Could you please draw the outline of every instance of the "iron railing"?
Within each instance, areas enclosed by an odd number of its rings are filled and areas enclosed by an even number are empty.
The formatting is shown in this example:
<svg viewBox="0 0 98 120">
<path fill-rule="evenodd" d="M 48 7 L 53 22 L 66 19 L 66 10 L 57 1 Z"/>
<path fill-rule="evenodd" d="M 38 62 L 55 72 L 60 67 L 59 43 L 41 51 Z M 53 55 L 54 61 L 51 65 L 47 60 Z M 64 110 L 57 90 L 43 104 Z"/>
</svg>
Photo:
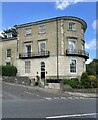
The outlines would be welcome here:
<svg viewBox="0 0 98 120">
<path fill-rule="evenodd" d="M 49 57 L 50 56 L 50 52 L 48 51 L 44 51 L 42 52 L 29 52 L 23 53 L 19 53 L 19 57 L 20 59 L 27 58 L 31 58 L 44 57 Z"/>
<path fill-rule="evenodd" d="M 77 50 L 79 49 L 71 50 L 67 49 L 65 53 L 66 53 L 67 56 L 79 56 L 83 57 L 87 59 L 89 58 L 89 53 L 83 50 Z"/>
</svg>

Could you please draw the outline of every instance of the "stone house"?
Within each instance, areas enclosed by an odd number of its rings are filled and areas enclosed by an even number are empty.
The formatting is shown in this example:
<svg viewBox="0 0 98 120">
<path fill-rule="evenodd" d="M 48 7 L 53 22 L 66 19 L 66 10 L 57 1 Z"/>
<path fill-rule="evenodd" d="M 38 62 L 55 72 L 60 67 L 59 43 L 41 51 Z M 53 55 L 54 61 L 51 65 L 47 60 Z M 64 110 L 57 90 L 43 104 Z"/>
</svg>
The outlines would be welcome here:
<svg viewBox="0 0 98 120">
<path fill-rule="evenodd" d="M 38 76 L 40 81 L 44 86 L 47 81 L 47 80 L 51 80 L 52 83 L 58 83 L 57 79 L 80 77 L 83 72 L 85 71 L 85 61 L 89 58 L 89 54 L 85 51 L 85 43 L 84 36 L 87 26 L 86 22 L 83 20 L 79 18 L 71 16 L 62 16 L 64 17 L 60 17 L 43 20 L 19 25 L 15 25 L 18 32 L 17 40 L 16 38 L 10 38 L 10 40 L 5 40 L 1 43 L 5 44 L 3 47 L 3 52 L 4 52 L 11 47 L 8 46 L 11 45 L 14 54 L 11 62 L 17 66 L 18 72 L 17 76 L 28 76 L 28 77 L 36 79 Z M 4 53 L 2 58 L 4 63 L 2 64 L 5 64 L 6 58 L 6 53 Z"/>
<path fill-rule="evenodd" d="M 1 53 L 0 51 L 0 56 L 2 56 L 0 60 L 0 65 L 13 65 L 17 66 L 16 58 L 17 56 L 17 38 L 12 37 L 9 37 L 5 38 L 1 38 L 0 43 L 0 49 Z"/>
</svg>

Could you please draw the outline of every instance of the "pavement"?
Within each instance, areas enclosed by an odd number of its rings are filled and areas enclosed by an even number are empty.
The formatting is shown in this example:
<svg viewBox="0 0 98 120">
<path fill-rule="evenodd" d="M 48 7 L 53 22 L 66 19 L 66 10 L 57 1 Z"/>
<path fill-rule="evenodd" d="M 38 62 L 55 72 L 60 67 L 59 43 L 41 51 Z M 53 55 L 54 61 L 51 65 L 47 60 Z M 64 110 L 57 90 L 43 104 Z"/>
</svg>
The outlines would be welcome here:
<svg viewBox="0 0 98 120">
<path fill-rule="evenodd" d="M 65 94 L 73 95 L 74 97 L 78 97 L 91 98 L 98 98 L 98 94 L 92 93 L 86 93 L 74 92 L 65 92 Z"/>
<path fill-rule="evenodd" d="M 42 88 L 38 87 L 37 88 L 37 89 L 41 89 L 40 90 L 49 92 L 54 93 L 61 93 L 66 95 L 64 96 L 70 96 L 71 95 L 73 97 L 78 97 L 91 98 L 98 98 L 98 94 L 96 93 L 87 93 L 75 92 L 63 91 L 55 89 Z"/>
<path fill-rule="evenodd" d="M 59 93 L 60 94 L 61 93 L 66 95 L 66 96 L 70 95 L 74 97 L 78 97 L 91 98 L 97 98 L 98 96 L 98 94 L 96 93 L 87 93 L 75 92 L 63 91 L 56 89 L 52 89 L 46 88 L 36 87 L 37 89 L 48 92 L 53 93 Z M 30 85 L 29 87 L 31 87 Z"/>
<path fill-rule="evenodd" d="M 80 97 L 85 98 L 98 98 L 98 93 L 86 93 L 76 92 L 62 91 L 59 89 L 54 89 L 44 88 L 36 86 L 31 86 L 33 85 L 29 86 L 19 84 L 11 83 L 6 83 L 8 84 L 12 84 L 16 86 L 22 86 L 27 88 L 34 89 L 46 92 L 52 93 L 61 94 L 65 96 L 66 97 L 70 97 L 70 96 L 74 98 L 75 97 L 79 97 L 82 98 Z M 0 96 L 2 96 L 1 94 Z"/>
<path fill-rule="evenodd" d="M 85 95 L 83 94 L 78 94 L 76 93 L 58 90 L 43 88 L 36 86 L 29 86 L 18 84 L 10 83 L 6 82 L 2 82 L 2 91 L 3 95 L 1 99 L 2 100 L 3 98 L 2 105 L 2 116 L 5 118 L 44 118 L 50 119 L 51 118 L 59 118 L 59 119 L 63 117 L 63 118 L 68 117 L 76 117 L 95 118 L 96 116 L 96 99 L 94 98 L 87 98 L 87 96 L 83 97 L 80 97 Z"/>
</svg>

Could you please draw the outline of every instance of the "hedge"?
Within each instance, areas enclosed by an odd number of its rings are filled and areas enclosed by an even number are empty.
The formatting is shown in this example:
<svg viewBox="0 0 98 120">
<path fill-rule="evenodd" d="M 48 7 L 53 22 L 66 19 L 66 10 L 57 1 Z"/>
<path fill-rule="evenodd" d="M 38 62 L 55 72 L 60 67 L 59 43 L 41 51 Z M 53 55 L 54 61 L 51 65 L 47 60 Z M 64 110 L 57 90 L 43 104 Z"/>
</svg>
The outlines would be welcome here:
<svg viewBox="0 0 98 120">
<path fill-rule="evenodd" d="M 2 70 L 0 73 L 0 75 L 5 76 L 16 76 L 17 72 L 17 68 L 15 66 L 11 65 L 8 65 L 4 66 L 0 66 L 0 70 Z"/>
</svg>

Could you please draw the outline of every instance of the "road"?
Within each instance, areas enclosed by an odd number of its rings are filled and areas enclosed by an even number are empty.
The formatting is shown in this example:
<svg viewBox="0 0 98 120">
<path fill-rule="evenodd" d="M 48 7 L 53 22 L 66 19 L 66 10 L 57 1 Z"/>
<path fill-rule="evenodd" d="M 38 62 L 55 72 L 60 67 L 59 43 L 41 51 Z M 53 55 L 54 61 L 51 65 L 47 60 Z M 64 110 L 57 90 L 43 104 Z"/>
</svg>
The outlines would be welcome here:
<svg viewBox="0 0 98 120">
<path fill-rule="evenodd" d="M 11 84 L 3 82 L 2 87 L 3 93 L 2 112 L 2 117 L 5 118 L 44 118 L 48 119 L 59 118 L 74 117 L 72 118 L 77 117 L 82 118 L 80 117 L 87 118 L 95 118 L 96 116 L 96 99 L 94 98 L 79 98 L 71 96 L 69 96 L 65 94 L 61 94 L 61 92 L 51 92 L 45 91 L 37 87 L 32 86 L 32 87 L 25 86 L 16 84 Z"/>
</svg>

